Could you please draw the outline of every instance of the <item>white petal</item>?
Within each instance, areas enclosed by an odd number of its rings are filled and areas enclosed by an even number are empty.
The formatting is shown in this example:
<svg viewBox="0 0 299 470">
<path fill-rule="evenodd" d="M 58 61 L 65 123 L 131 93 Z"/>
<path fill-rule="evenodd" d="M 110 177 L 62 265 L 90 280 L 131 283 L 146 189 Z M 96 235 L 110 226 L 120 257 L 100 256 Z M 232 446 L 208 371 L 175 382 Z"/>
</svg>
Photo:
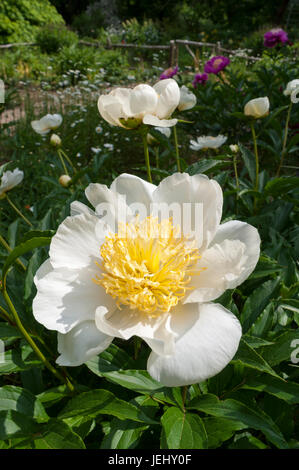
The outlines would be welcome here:
<svg viewBox="0 0 299 470">
<path fill-rule="evenodd" d="M 109 346 L 114 337 L 110 337 L 100 332 L 96 327 L 94 321 L 85 321 L 76 326 L 68 333 L 64 334 L 58 333 L 58 351 L 60 354 L 56 361 L 60 366 L 78 366 L 84 363 L 91 358 L 99 354 Z"/>
<path fill-rule="evenodd" d="M 180 99 L 180 89 L 176 81 L 172 79 L 166 79 L 158 82 L 153 87 L 159 96 L 158 103 L 155 114 L 161 119 L 168 118 L 177 107 L 179 103 Z M 155 125 L 160 125 L 159 123 Z"/>
<path fill-rule="evenodd" d="M 166 386 L 182 386 L 201 382 L 219 373 L 231 360 L 237 351 L 242 332 L 240 323 L 234 315 L 219 304 L 197 304 L 198 308 L 198 318 L 194 325 L 184 334 L 178 339 L 175 345 L 175 352 L 173 356 L 164 357 L 152 352 L 149 357 L 147 369 L 151 376 Z"/>
<path fill-rule="evenodd" d="M 188 295 L 183 299 L 183 303 L 196 302 L 205 302 L 217 299 L 221 295 L 228 289 L 234 288 L 243 282 L 243 275 L 247 270 L 248 259 L 247 252 L 247 248 L 245 244 L 239 240 L 224 240 L 222 243 L 216 244 L 204 251 L 202 257 L 197 264 L 196 269 L 201 270 L 200 274 L 194 275 L 187 287 L 193 288 Z"/>
<path fill-rule="evenodd" d="M 198 222 L 199 230 L 203 232 L 197 235 L 200 251 L 204 250 L 212 240 L 219 225 L 222 213 L 223 196 L 221 188 L 215 180 L 210 180 L 207 176 L 198 174 L 193 176 L 185 173 L 175 173 L 162 181 L 154 192 L 153 197 L 154 202 L 159 203 L 168 203 L 166 204 L 178 203 L 181 207 L 181 227 L 184 222 L 184 203 L 191 203 L 191 214 L 196 214 L 196 208 L 195 204 L 202 204 L 203 212 L 203 219 Z M 197 230 L 196 227 L 190 227 Z"/>
<path fill-rule="evenodd" d="M 65 267 L 69 269 L 75 269 L 90 265 L 99 259 L 100 255 L 100 247 L 104 240 L 107 233 L 103 223 L 95 216 L 86 213 L 71 217 L 67 217 L 60 225 L 56 233 L 52 239 L 49 252 L 51 261 L 54 268 L 58 268 Z"/>
<path fill-rule="evenodd" d="M 33 301 L 33 314 L 37 321 L 45 326 L 46 328 L 64 333 L 68 332 L 77 325 L 86 320 L 94 320 L 96 308 L 101 306 L 107 310 L 114 310 L 115 304 L 111 296 L 107 295 L 104 289 L 93 281 L 96 276 L 100 274 L 100 270 L 96 265 L 78 270 L 62 269 L 53 269 L 49 259 L 37 270 L 34 280 L 37 289 L 37 293 Z"/>
<path fill-rule="evenodd" d="M 122 308 L 122 310 L 117 309 L 112 313 L 100 307 L 96 310 L 96 325 L 99 330 L 108 335 L 127 340 L 133 336 L 138 336 L 148 343 L 151 348 L 159 354 L 165 355 L 174 353 L 174 346 L 175 334 L 170 330 L 169 323 L 170 319 L 169 314 L 160 315 L 156 318 L 152 318 L 145 314 L 136 310 L 132 310 L 129 308 Z"/>
<path fill-rule="evenodd" d="M 92 183 L 86 188 L 85 192 L 86 196 L 89 201 L 96 209 L 96 213 L 100 218 L 101 221 L 107 224 L 114 233 L 118 231 L 118 223 L 128 221 L 132 218 L 132 212 L 129 207 L 124 196 L 102 184 L 96 183 Z"/>
<path fill-rule="evenodd" d="M 230 285 L 234 287 L 241 284 L 253 271 L 259 259 L 260 253 L 260 244 L 261 242 L 259 234 L 256 228 L 249 224 L 236 220 L 232 220 L 219 226 L 214 238 L 209 248 L 216 244 L 221 243 L 225 240 L 240 240 L 246 247 L 245 253 L 247 257 L 246 265 L 237 280 L 237 284 L 231 283 Z"/>
<path fill-rule="evenodd" d="M 149 211 L 150 205 L 152 201 L 152 195 L 156 187 L 156 186 L 134 175 L 124 173 L 117 177 L 110 186 L 110 190 L 116 194 L 120 194 L 125 196 L 127 205 L 130 206 L 131 204 L 138 203 L 144 204 L 147 210 L 149 216 Z"/>
<path fill-rule="evenodd" d="M 177 119 L 169 119 L 171 120 L 165 119 L 160 119 L 156 116 L 150 114 L 146 114 L 143 118 L 143 123 L 147 125 L 150 125 L 160 127 L 172 127 L 176 125 L 178 121 Z"/>
<path fill-rule="evenodd" d="M 70 215 L 73 216 L 84 214 L 94 215 L 94 212 L 87 206 L 79 201 L 73 201 L 70 206 Z"/>
<path fill-rule="evenodd" d="M 158 96 L 154 89 L 150 86 L 145 84 L 140 84 L 133 89 L 130 98 L 130 108 L 133 114 L 133 115 L 137 115 L 141 113 L 150 113 L 155 111 L 157 104 L 158 100 Z"/>
<path fill-rule="evenodd" d="M 34 120 L 36 121 L 32 121 L 31 124 L 32 127 L 35 132 L 41 135 L 45 135 L 50 132 L 51 129 L 50 129 L 46 126 L 41 123 L 40 120 Z"/>
</svg>

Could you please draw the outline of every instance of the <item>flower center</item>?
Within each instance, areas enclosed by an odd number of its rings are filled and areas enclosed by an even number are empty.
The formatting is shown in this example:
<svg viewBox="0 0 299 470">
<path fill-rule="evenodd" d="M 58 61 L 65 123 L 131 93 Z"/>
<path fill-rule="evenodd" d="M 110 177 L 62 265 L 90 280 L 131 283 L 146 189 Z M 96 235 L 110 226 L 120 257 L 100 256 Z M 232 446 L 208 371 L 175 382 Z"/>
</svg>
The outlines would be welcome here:
<svg viewBox="0 0 299 470">
<path fill-rule="evenodd" d="M 213 64 L 213 68 L 216 69 L 222 64 L 222 59 L 218 58 L 220 59 L 216 59 Z"/>
<path fill-rule="evenodd" d="M 171 219 L 165 219 L 159 222 L 157 217 L 149 216 L 140 223 L 137 217 L 133 223 L 121 224 L 118 233 L 109 235 L 101 247 L 100 251 L 102 259 L 102 277 L 96 276 L 95 282 L 104 287 L 107 293 L 117 300 L 117 306 L 125 305 L 146 313 L 153 317 L 157 316 L 164 312 L 169 312 L 185 294 L 192 274 L 198 274 L 200 270 L 194 268 L 197 261 L 200 257 L 195 239 L 191 240 L 181 235 L 179 227 L 174 227 Z"/>
</svg>

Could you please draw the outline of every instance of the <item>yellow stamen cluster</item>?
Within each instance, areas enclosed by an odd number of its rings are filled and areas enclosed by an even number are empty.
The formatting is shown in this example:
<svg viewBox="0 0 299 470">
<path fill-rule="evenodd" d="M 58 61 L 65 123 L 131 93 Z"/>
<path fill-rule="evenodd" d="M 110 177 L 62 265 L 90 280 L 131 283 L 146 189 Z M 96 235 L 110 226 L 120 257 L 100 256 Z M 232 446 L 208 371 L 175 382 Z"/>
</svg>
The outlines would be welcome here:
<svg viewBox="0 0 299 470">
<path fill-rule="evenodd" d="M 149 216 L 140 223 L 137 217 L 133 222 L 120 225 L 118 233 L 109 235 L 101 247 L 100 252 L 102 260 L 102 275 L 93 280 L 105 288 L 106 292 L 117 300 L 117 306 L 126 305 L 133 309 L 137 309 L 154 317 L 159 315 L 163 312 L 169 312 L 185 294 L 192 274 L 196 274 L 194 267 L 199 257 L 198 248 L 195 241 L 180 236 L 180 229 L 173 226 L 171 219 L 166 219 L 159 222 L 157 217 Z"/>
</svg>

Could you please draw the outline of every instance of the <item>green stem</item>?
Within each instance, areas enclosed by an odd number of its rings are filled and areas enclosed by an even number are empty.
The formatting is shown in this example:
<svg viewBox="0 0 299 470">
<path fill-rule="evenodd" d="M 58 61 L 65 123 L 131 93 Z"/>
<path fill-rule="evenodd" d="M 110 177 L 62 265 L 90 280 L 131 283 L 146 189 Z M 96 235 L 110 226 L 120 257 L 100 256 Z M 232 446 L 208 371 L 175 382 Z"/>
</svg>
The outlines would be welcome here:
<svg viewBox="0 0 299 470">
<path fill-rule="evenodd" d="M 62 154 L 60 149 L 57 149 L 57 152 L 59 157 L 64 170 L 65 174 L 69 176 L 69 174 L 63 158 Z"/>
<path fill-rule="evenodd" d="M 235 175 L 236 185 L 237 190 L 239 193 L 239 181 L 237 167 L 237 157 L 235 153 L 233 156 L 233 163 Z M 237 196 L 238 198 L 238 193 Z"/>
<path fill-rule="evenodd" d="M 157 146 L 155 146 L 155 154 L 156 164 L 156 168 L 159 169 L 159 147 Z"/>
<path fill-rule="evenodd" d="M 285 127 L 283 144 L 281 158 L 279 166 L 277 171 L 276 176 L 277 177 L 279 176 L 280 172 L 283 162 L 284 159 L 286 146 L 288 134 L 288 128 L 291 112 L 292 106 L 292 102 L 291 102 L 288 110 L 286 122 Z"/>
<path fill-rule="evenodd" d="M 255 161 L 255 167 L 256 175 L 255 188 L 254 186 L 255 191 L 258 191 L 259 185 L 259 159 L 257 146 L 257 142 L 255 130 L 253 122 L 251 124 L 251 128 L 253 140 L 254 147 Z M 254 197 L 254 210 L 255 212 L 256 204 L 256 194 Z"/>
<path fill-rule="evenodd" d="M 0 236 L 0 242 L 9 253 L 11 253 L 12 249 L 1 235 Z M 26 271 L 26 267 L 25 266 L 18 257 L 16 260 L 22 268 Z"/>
<path fill-rule="evenodd" d="M 177 167 L 178 172 L 181 172 L 180 161 L 179 154 L 178 141 L 176 127 L 175 125 L 173 128 L 174 141 L 175 145 L 175 151 Z"/>
<path fill-rule="evenodd" d="M 143 132 L 142 135 L 144 150 L 145 162 L 147 170 L 148 181 L 151 183 L 152 183 L 151 169 L 150 166 L 149 152 L 147 140 L 147 132 Z"/>
<path fill-rule="evenodd" d="M 183 408 L 185 412 L 185 404 L 188 388 L 188 386 L 184 386 L 183 389 L 182 394 Z"/>
<path fill-rule="evenodd" d="M 61 148 L 60 151 L 69 164 L 72 168 L 75 174 L 77 171 L 73 164 L 71 160 L 65 152 L 64 152 Z"/>
<path fill-rule="evenodd" d="M 7 194 L 5 194 L 8 202 L 11 206 L 17 213 L 26 223 L 27 224 L 31 227 L 32 227 L 32 225 L 31 223 L 22 213 L 15 205 L 11 200 Z"/>
<path fill-rule="evenodd" d="M 0 317 L 11 324 L 12 324 L 12 320 L 9 314 L 4 308 L 0 306 Z"/>
<path fill-rule="evenodd" d="M 13 304 L 6 290 L 5 280 L 4 278 L 2 290 L 4 298 L 12 314 L 17 327 L 36 354 L 52 374 L 57 378 L 67 385 L 70 391 L 73 392 L 74 388 L 71 382 L 53 367 L 40 350 L 36 344 L 26 330 L 23 325 Z"/>
</svg>

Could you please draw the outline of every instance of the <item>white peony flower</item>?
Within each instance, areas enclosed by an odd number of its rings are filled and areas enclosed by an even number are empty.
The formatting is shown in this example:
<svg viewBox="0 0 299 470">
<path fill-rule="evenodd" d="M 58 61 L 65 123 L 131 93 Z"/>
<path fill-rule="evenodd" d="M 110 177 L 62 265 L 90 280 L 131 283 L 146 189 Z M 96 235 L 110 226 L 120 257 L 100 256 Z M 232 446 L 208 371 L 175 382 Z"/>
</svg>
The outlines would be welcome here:
<svg viewBox="0 0 299 470">
<path fill-rule="evenodd" d="M 52 130 L 54 130 L 60 126 L 62 122 L 62 116 L 59 114 L 47 114 L 39 120 L 31 121 L 31 125 L 35 132 L 36 132 L 41 135 L 45 135 L 49 133 Z"/>
<path fill-rule="evenodd" d="M 299 79 L 295 79 L 289 82 L 288 83 L 286 88 L 283 92 L 284 95 L 287 96 L 291 95 L 294 90 L 299 87 Z"/>
<path fill-rule="evenodd" d="M 158 131 L 164 135 L 168 138 L 170 137 L 171 133 L 171 129 L 166 127 L 155 127 L 154 129 Z M 159 143 L 157 139 L 153 137 L 149 132 L 147 135 L 147 143 L 150 145 L 158 145 Z"/>
<path fill-rule="evenodd" d="M 0 198 L 5 193 L 10 190 L 14 187 L 18 185 L 23 179 L 24 175 L 23 171 L 21 171 L 17 168 L 12 171 L 8 171 L 4 172 L 1 179 L 0 190 Z"/>
<path fill-rule="evenodd" d="M 177 123 L 177 119 L 169 119 L 173 111 L 177 108 L 180 98 L 180 90 L 175 80 L 171 79 L 166 79 L 157 83 L 152 87 L 146 84 L 141 84 L 132 89 L 126 88 L 117 88 L 113 90 L 107 95 L 100 95 L 98 102 L 98 108 L 101 115 L 109 124 L 116 126 L 120 126 L 129 129 L 138 127 L 141 123 L 154 126 L 165 127 L 169 127 L 173 126 Z"/>
<path fill-rule="evenodd" d="M 181 111 L 187 110 L 193 108 L 196 104 L 197 100 L 195 95 L 185 86 L 180 87 L 180 101 L 178 106 L 178 110 Z"/>
<path fill-rule="evenodd" d="M 211 148 L 215 149 L 218 148 L 226 142 L 227 139 L 228 138 L 222 135 L 218 135 L 217 137 L 209 136 L 205 136 L 199 137 L 198 136 L 197 141 L 193 140 L 190 141 L 190 148 L 197 151 L 198 150 L 202 149 Z"/>
<path fill-rule="evenodd" d="M 250 116 L 256 119 L 266 117 L 269 113 L 269 109 L 270 105 L 268 97 L 261 97 L 259 98 L 253 99 L 251 100 L 247 103 L 246 104 L 244 108 L 244 113 L 246 116 Z"/>
<path fill-rule="evenodd" d="M 128 339 L 135 335 L 143 339 L 152 349 L 148 360 L 147 369 L 151 376 L 166 386 L 179 386 L 200 382 L 220 372 L 236 354 L 242 333 L 239 321 L 232 313 L 218 303 L 211 303 L 228 289 L 233 289 L 242 283 L 254 270 L 260 254 L 260 238 L 256 229 L 249 224 L 235 220 L 220 225 L 223 197 L 219 184 L 205 176 L 176 173 L 166 178 L 157 187 L 133 175 L 123 174 L 116 178 L 110 187 L 100 184 L 90 184 L 84 192 L 96 211 L 77 201 L 71 203 L 71 215 L 62 222 L 51 242 L 49 257 L 38 270 L 34 280 L 37 290 L 33 305 L 33 313 L 37 321 L 49 329 L 58 331 L 58 348 L 60 355 L 57 360 L 60 365 L 75 366 L 82 364 L 107 348 L 114 338 Z M 202 203 L 203 207 L 201 243 L 182 235 L 172 224 L 172 218 L 164 218 L 160 223 L 151 208 L 160 203 L 169 205 L 175 203 L 181 208 L 188 204 Z M 134 216 L 133 203 L 142 203 L 148 212 L 138 219 Z M 101 218 L 104 202 L 110 204 L 110 220 L 105 222 Z M 126 213 L 128 225 L 119 225 L 119 233 L 114 233 L 114 223 Z"/>
</svg>

